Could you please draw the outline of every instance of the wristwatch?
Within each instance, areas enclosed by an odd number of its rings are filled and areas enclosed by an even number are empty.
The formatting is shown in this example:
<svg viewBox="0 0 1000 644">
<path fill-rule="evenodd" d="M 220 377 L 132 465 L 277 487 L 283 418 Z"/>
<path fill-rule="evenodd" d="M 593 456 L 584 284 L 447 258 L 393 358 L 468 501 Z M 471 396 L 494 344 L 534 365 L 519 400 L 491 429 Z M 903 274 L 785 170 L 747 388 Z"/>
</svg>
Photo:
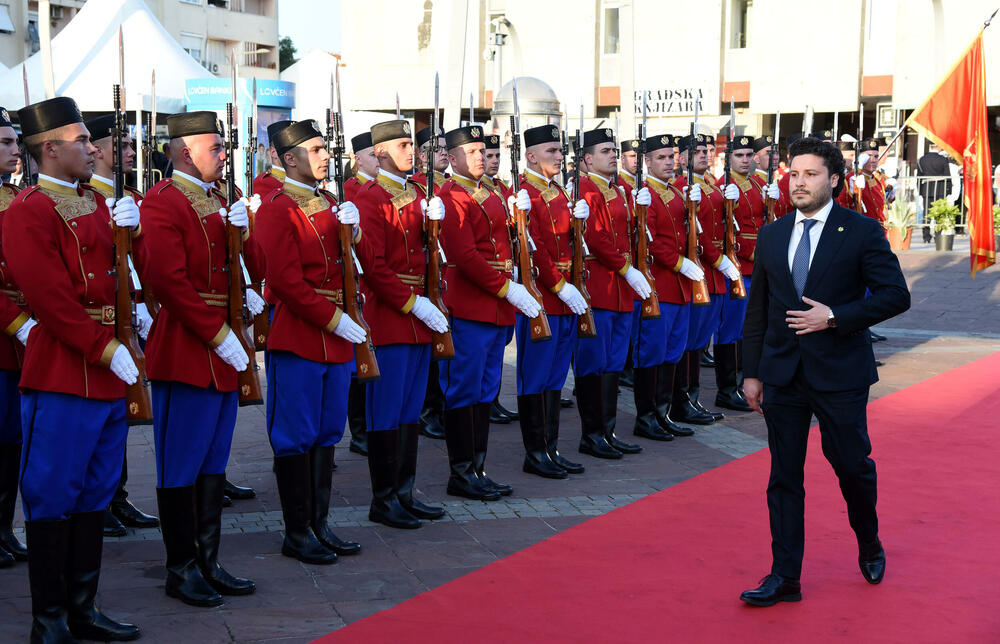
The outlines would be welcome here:
<svg viewBox="0 0 1000 644">
<path fill-rule="evenodd" d="M 836 319 L 832 310 L 832 308 L 828 315 L 827 322 L 828 328 L 835 328 L 837 325 Z"/>
</svg>

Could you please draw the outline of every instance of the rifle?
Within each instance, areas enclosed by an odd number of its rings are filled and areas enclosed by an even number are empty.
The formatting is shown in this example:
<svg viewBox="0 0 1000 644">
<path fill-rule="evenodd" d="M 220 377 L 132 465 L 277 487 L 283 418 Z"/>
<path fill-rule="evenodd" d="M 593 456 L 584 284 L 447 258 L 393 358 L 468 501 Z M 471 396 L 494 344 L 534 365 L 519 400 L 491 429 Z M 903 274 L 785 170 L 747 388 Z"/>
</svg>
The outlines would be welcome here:
<svg viewBox="0 0 1000 644">
<path fill-rule="evenodd" d="M 734 213 L 734 203 L 728 199 L 724 199 L 725 205 L 725 231 L 723 249 L 723 253 L 739 271 L 740 265 L 736 253 L 738 246 L 735 236 L 736 230 L 736 225 Z M 727 188 L 731 181 L 731 161 L 734 119 L 734 101 L 731 97 L 730 104 L 730 121 L 727 133 L 727 143 L 724 169 L 725 175 L 724 184 Z M 745 285 L 741 278 L 730 282 L 729 293 L 731 298 L 739 300 L 746 299 L 747 295 Z"/>
<path fill-rule="evenodd" d="M 243 267 L 241 258 L 243 250 L 243 230 L 226 220 L 226 244 L 228 283 L 228 301 L 227 312 L 229 325 L 243 347 L 249 359 L 248 367 L 237 374 L 238 378 L 239 406 L 263 404 L 263 395 L 255 355 L 255 347 L 249 332 L 248 323 L 249 314 L 246 308 L 245 292 L 243 280 Z M 238 198 L 235 174 L 235 160 L 239 150 L 238 133 L 238 126 L 235 120 L 235 111 L 233 101 L 226 104 L 227 117 L 226 142 L 226 160 L 225 169 L 227 206 L 231 208 Z M 233 56 L 232 97 L 236 101 L 236 68 L 234 51 Z"/>
<path fill-rule="evenodd" d="M 687 166 L 687 178 L 688 194 L 685 198 L 685 206 L 688 212 L 687 223 L 688 242 L 687 247 L 687 258 L 698 266 L 702 267 L 699 256 L 701 251 L 698 239 L 698 231 L 699 227 L 698 216 L 699 203 L 690 199 L 690 193 L 694 185 L 693 168 L 693 147 L 688 149 Z M 693 305 L 699 306 L 711 304 L 707 284 L 704 278 L 699 281 L 692 281 L 692 299 Z M 690 136 L 694 139 L 691 144 L 696 144 L 699 104 L 696 99 L 694 118 L 690 128 Z"/>
<path fill-rule="evenodd" d="M 426 295 L 447 319 L 451 316 L 444 302 L 442 292 L 448 288 L 442 277 L 441 265 L 442 261 L 439 237 L 440 233 L 440 221 L 427 219 L 425 223 L 426 285 Z M 436 360 L 450 360 L 455 358 L 455 351 L 450 330 L 440 333 L 432 330 L 432 358 Z M 438 135 L 439 76 L 435 73 L 435 105 L 431 123 L 432 135 L 429 141 L 429 158 L 433 159 L 437 152 Z M 434 196 L 435 187 L 433 171 L 426 175 L 426 197 L 429 202 Z"/>
<path fill-rule="evenodd" d="M 578 317 L 578 336 L 589 338 L 597 337 L 596 324 L 591 306 L 591 299 L 586 286 L 586 280 L 590 276 L 585 264 L 585 255 L 588 254 L 584 238 L 584 221 L 576 218 L 571 215 L 571 243 L 573 247 L 573 256 L 571 264 L 571 282 L 583 297 L 587 305 L 586 312 Z M 575 161 L 573 173 L 573 201 L 575 205 L 580 198 L 580 167 L 583 157 L 583 106 L 581 102 L 580 111 L 580 126 L 576 133 Z"/>
<path fill-rule="evenodd" d="M 256 153 L 258 142 L 256 129 L 257 119 L 257 88 L 256 79 L 252 78 L 252 102 L 251 115 L 247 117 L 247 140 L 245 149 L 244 188 L 244 194 L 253 195 L 253 185 L 255 170 Z M 262 312 L 254 316 L 253 323 L 253 335 L 256 351 L 266 350 L 270 327 L 270 312 L 266 306 Z M 263 288 L 262 283 L 258 282 L 249 285 L 263 300 Z"/>
<path fill-rule="evenodd" d="M 135 311 L 133 294 L 131 290 L 131 274 L 129 258 L 131 251 L 131 230 L 112 223 L 115 288 L 115 336 L 129 352 L 139 372 L 137 380 L 134 384 L 126 386 L 126 418 L 129 425 L 151 424 L 153 416 L 149 383 L 146 377 L 145 358 L 135 331 Z M 125 197 L 125 183 L 123 159 L 123 140 L 127 127 L 123 101 L 124 72 L 121 68 L 123 64 L 122 34 L 119 30 L 119 84 L 113 85 L 114 126 L 113 133 L 113 170 L 114 196 L 116 203 Z"/>
<path fill-rule="evenodd" d="M 27 146 L 24 140 L 23 131 L 22 134 L 22 141 L 21 156 L 22 164 L 21 187 L 33 185 L 34 181 L 31 170 L 32 160 L 27 150 Z M 30 103 L 30 98 L 28 78 L 25 64 L 22 64 L 24 101 L 26 108 Z"/>
<path fill-rule="evenodd" d="M 647 224 L 647 207 L 636 203 L 634 208 L 636 221 L 635 236 L 635 267 L 646 279 L 650 286 L 651 293 L 642 303 L 641 319 L 655 319 L 660 317 L 660 311 L 657 294 L 655 288 L 655 281 L 649 268 L 653 261 L 649 249 L 649 244 L 651 237 Z M 646 134 L 647 102 L 646 92 L 643 90 L 642 120 L 638 127 L 638 144 L 635 183 L 636 190 L 641 190 L 643 186 L 643 167 L 646 144 L 645 140 Z"/>
<path fill-rule="evenodd" d="M 517 261 L 519 281 L 540 306 L 539 314 L 530 320 L 530 332 L 531 342 L 550 340 L 552 336 L 548 320 L 544 308 L 543 299 L 535 283 L 535 274 L 531 256 L 534 251 L 534 244 L 528 231 L 528 215 L 514 204 L 512 204 L 517 236 Z M 514 114 L 510 115 L 512 191 L 516 194 L 520 189 L 520 175 L 519 170 L 520 150 L 519 109 L 517 99 L 516 79 L 513 79 L 513 90 Z"/>
<path fill-rule="evenodd" d="M 151 76 L 151 111 L 145 118 L 145 124 L 142 147 L 142 188 L 144 193 L 150 190 L 157 182 L 156 175 L 159 174 L 162 180 L 162 171 L 155 169 L 154 162 L 156 142 L 155 134 L 157 110 L 155 75 L 154 69 Z"/>
<path fill-rule="evenodd" d="M 568 173 L 567 162 L 569 151 L 568 124 L 568 120 L 565 115 L 563 118 L 563 127 L 561 131 L 561 151 L 562 155 L 561 168 L 561 172 L 562 186 L 565 187 L 568 177 Z"/>
<path fill-rule="evenodd" d="M 860 174 L 859 158 L 862 152 L 863 122 L 864 106 L 859 101 L 858 124 L 858 134 L 854 146 L 853 175 L 856 179 Z M 866 208 L 863 200 L 861 188 L 858 188 L 855 180 L 855 184 L 852 188 L 852 195 L 856 213 L 866 214 Z"/>
<path fill-rule="evenodd" d="M 362 315 L 362 303 L 359 280 L 354 261 L 353 226 L 338 223 L 341 254 L 340 260 L 342 269 L 344 311 L 353 321 L 364 329 L 366 336 L 364 342 L 354 345 L 357 381 L 361 383 L 377 380 L 381 378 L 370 330 Z M 340 94 L 339 65 L 336 69 L 336 112 L 327 111 L 329 116 L 326 135 L 327 143 L 331 146 L 331 155 L 334 161 L 333 167 L 334 181 L 337 187 L 339 202 L 343 203 L 346 199 L 344 191 L 344 173 L 341 161 L 344 151 L 344 138 L 342 126 L 342 110 Z"/>
<path fill-rule="evenodd" d="M 776 114 L 771 150 L 769 154 L 769 165 L 767 175 L 767 186 L 771 185 L 774 179 L 775 167 L 780 156 L 778 153 L 779 144 L 780 122 L 780 109 Z M 766 214 L 765 219 L 766 223 L 772 223 L 776 218 L 775 212 L 776 200 L 766 196 L 765 201 Z"/>
</svg>

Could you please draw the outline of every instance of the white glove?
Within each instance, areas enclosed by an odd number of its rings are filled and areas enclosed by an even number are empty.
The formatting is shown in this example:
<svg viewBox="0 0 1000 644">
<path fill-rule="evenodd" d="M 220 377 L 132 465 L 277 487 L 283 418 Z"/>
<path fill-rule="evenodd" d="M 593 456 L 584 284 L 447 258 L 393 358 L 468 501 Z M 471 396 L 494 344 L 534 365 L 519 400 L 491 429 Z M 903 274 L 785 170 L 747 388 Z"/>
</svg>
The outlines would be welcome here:
<svg viewBox="0 0 1000 644">
<path fill-rule="evenodd" d="M 531 204 L 530 197 L 525 189 L 521 189 L 516 194 L 509 197 L 508 200 L 508 210 L 513 214 L 514 207 L 523 212 L 528 213 L 531 208 Z"/>
<path fill-rule="evenodd" d="M 333 209 L 340 224 L 357 226 L 360 221 L 359 212 L 355 205 L 349 201 L 345 201 Z"/>
<path fill-rule="evenodd" d="M 448 321 L 441 311 L 425 296 L 417 296 L 416 300 L 411 310 L 414 315 L 429 328 L 433 331 L 440 333 L 448 332 Z"/>
<path fill-rule="evenodd" d="M 139 372 L 127 348 L 123 345 L 119 345 L 113 354 L 109 367 L 114 374 L 127 385 L 131 385 L 136 383 L 138 378 Z"/>
<path fill-rule="evenodd" d="M 15 333 L 16 339 L 23 345 L 25 345 L 31 330 L 37 323 L 34 319 L 29 318 L 24 323 Z"/>
<path fill-rule="evenodd" d="M 650 285 L 644 276 L 635 267 L 629 267 L 624 277 L 626 281 L 640 299 L 645 300 L 652 292 Z"/>
<path fill-rule="evenodd" d="M 541 309 L 539 304 L 523 285 L 515 282 L 509 282 L 505 299 L 529 318 L 533 318 L 537 317 Z"/>
<path fill-rule="evenodd" d="M 870 159 L 870 155 L 867 153 L 862 153 L 858 158 L 858 166 L 863 168 L 867 164 Z"/>
<path fill-rule="evenodd" d="M 215 353 L 226 363 L 233 367 L 236 371 L 241 372 L 245 370 L 250 362 L 246 352 L 234 332 L 231 329 L 221 344 L 214 349 Z"/>
<path fill-rule="evenodd" d="M 241 198 L 241 199 L 250 211 L 256 213 L 259 208 L 261 204 L 261 198 L 259 194 L 254 193 L 249 199 L 245 197 Z"/>
<path fill-rule="evenodd" d="M 700 203 L 702 197 L 702 193 L 701 189 L 699 185 L 696 184 L 692 186 L 685 185 L 683 189 L 683 193 L 686 199 L 689 197 L 692 202 Z M 690 190 L 690 195 L 688 194 Z"/>
<path fill-rule="evenodd" d="M 740 196 L 740 189 L 733 183 L 731 183 L 726 185 L 724 194 L 725 198 L 731 201 L 738 201 Z"/>
<path fill-rule="evenodd" d="M 696 263 L 686 257 L 682 259 L 682 264 L 680 268 L 680 273 L 691 280 L 697 282 L 703 280 L 705 275 L 703 269 Z"/>
<path fill-rule="evenodd" d="M 589 204 L 583 199 L 579 199 L 572 207 L 572 213 L 574 218 L 578 219 L 587 220 L 590 214 Z"/>
<path fill-rule="evenodd" d="M 112 219 L 116 225 L 125 228 L 134 228 L 139 224 L 140 218 L 139 208 L 131 196 L 126 196 L 116 203 L 115 198 L 108 198 L 105 202 L 112 214 Z"/>
<path fill-rule="evenodd" d="M 140 303 L 136 305 L 136 331 L 142 340 L 146 341 L 153 321 L 148 311 L 147 305 L 144 303 Z"/>
<path fill-rule="evenodd" d="M 651 205 L 651 196 L 648 187 L 644 187 L 637 191 L 633 189 L 632 193 L 636 205 L 647 206 Z"/>
<path fill-rule="evenodd" d="M 579 291 L 572 284 L 566 283 L 557 293 L 558 297 L 569 307 L 574 314 L 583 315 L 587 310 L 587 305 L 585 300 Z"/>
<path fill-rule="evenodd" d="M 766 188 L 766 197 L 775 201 L 780 198 L 780 191 L 777 181 L 767 185 Z"/>
<path fill-rule="evenodd" d="M 445 216 L 445 208 L 441 199 L 435 196 L 429 202 L 425 199 L 421 199 L 421 209 L 423 213 L 429 220 L 436 221 L 441 221 Z"/>
<path fill-rule="evenodd" d="M 723 255 L 718 270 L 724 274 L 730 281 L 735 281 L 742 278 L 739 270 L 728 257 Z"/>
<path fill-rule="evenodd" d="M 267 305 L 266 301 L 253 289 L 248 288 L 246 291 L 246 302 L 247 308 L 252 315 L 256 316 L 263 312 Z"/>
<path fill-rule="evenodd" d="M 344 313 L 333 332 L 337 335 L 347 340 L 353 344 L 359 344 L 365 342 L 367 335 L 364 329 L 350 318 L 350 316 Z"/>
<path fill-rule="evenodd" d="M 863 175 L 856 175 L 851 177 L 851 186 L 852 190 L 863 190 L 866 184 L 865 179 Z"/>
<path fill-rule="evenodd" d="M 242 199 L 236 201 L 228 210 L 225 208 L 220 208 L 219 213 L 223 221 L 244 229 L 249 226 L 249 216 L 246 203 Z"/>
</svg>

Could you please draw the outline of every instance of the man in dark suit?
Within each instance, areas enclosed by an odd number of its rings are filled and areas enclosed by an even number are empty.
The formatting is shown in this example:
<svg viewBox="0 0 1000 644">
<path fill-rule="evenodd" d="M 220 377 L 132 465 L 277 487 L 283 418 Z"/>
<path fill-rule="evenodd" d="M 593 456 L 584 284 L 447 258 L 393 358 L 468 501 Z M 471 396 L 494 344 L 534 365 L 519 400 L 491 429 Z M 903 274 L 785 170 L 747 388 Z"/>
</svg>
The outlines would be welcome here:
<svg viewBox="0 0 1000 644">
<path fill-rule="evenodd" d="M 876 508 L 876 468 L 871 458 L 866 413 L 870 385 L 878 379 L 867 329 L 910 308 L 910 295 L 895 255 L 890 250 L 880 224 L 832 202 L 843 184 L 843 155 L 834 145 L 807 137 L 791 145 L 790 196 L 796 211 L 760 229 L 744 331 L 744 389 L 749 404 L 766 418 L 771 465 L 767 494 L 772 539 L 773 568 L 759 588 L 743 592 L 741 600 L 760 607 L 802 599 L 799 582 L 804 542 L 804 467 L 807 439 L 813 414 L 819 421 L 823 452 L 837 475 L 847 506 L 850 524 L 858 537 L 860 570 L 869 583 L 878 584 L 884 574 L 885 554 L 878 536 Z"/>
</svg>

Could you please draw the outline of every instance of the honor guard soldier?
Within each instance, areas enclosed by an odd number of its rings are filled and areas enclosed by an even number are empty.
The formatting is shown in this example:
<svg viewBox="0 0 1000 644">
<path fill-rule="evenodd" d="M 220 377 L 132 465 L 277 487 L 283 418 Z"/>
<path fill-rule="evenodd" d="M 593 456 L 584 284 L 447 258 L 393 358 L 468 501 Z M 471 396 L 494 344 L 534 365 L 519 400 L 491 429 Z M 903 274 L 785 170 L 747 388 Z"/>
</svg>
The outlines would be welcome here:
<svg viewBox="0 0 1000 644">
<path fill-rule="evenodd" d="M 95 146 L 94 169 L 89 185 L 106 199 L 114 196 L 113 143 L 114 114 L 106 114 L 87 121 L 85 125 L 91 136 L 91 143 Z M 159 526 L 158 519 L 139 510 L 129 502 L 126 486 L 128 473 L 126 449 L 120 481 L 105 517 L 104 536 L 125 536 L 125 527 L 140 528 L 154 528 Z M 145 303 L 141 301 L 141 293 L 136 288 L 136 295 L 139 300 L 135 307 L 137 325 L 135 329 L 144 342 L 153 322 Z M 127 176 L 133 169 L 135 154 L 131 134 L 125 133 L 122 138 L 122 170 Z M 127 185 L 124 192 L 137 203 L 142 200 L 142 193 Z"/>
<path fill-rule="evenodd" d="M 439 370 L 437 361 L 431 361 L 429 371 L 425 398 L 420 419 L 421 433 L 430 438 L 445 439 L 443 420 L 444 396 L 439 384 Z M 416 132 L 416 142 L 417 150 L 415 171 L 410 178 L 415 184 L 426 186 L 426 172 L 430 150 L 431 127 L 426 127 Z M 436 188 L 440 188 L 450 176 L 446 171 L 449 163 L 447 147 L 444 135 L 439 130 L 439 134 L 434 161 L 434 181 Z"/>
<path fill-rule="evenodd" d="M 886 187 L 883 179 L 875 173 L 878 161 L 878 141 L 873 138 L 866 138 L 861 141 L 861 154 L 858 160 L 859 175 L 848 168 L 845 183 L 845 189 L 841 191 L 837 198 L 838 203 L 848 209 L 856 209 L 853 197 L 855 191 L 861 192 L 862 214 L 877 221 L 885 228 L 886 224 Z"/>
<path fill-rule="evenodd" d="M 753 147 L 754 153 L 754 163 L 755 171 L 750 177 L 750 181 L 760 190 L 765 199 L 770 199 L 774 201 L 774 210 L 775 217 L 781 216 L 779 212 L 779 203 L 782 198 L 778 180 L 773 172 L 771 184 L 767 184 L 768 172 L 772 163 L 776 165 L 779 159 L 777 148 L 772 136 L 766 135 L 754 139 Z M 749 274 L 744 273 L 745 278 L 749 279 Z"/>
<path fill-rule="evenodd" d="M 700 187 L 703 197 L 699 202 L 698 221 L 701 228 L 699 235 L 700 255 L 706 276 L 710 298 L 709 305 L 692 306 L 686 351 L 676 370 L 672 410 L 678 422 L 705 425 L 720 420 L 724 416 L 708 411 L 698 400 L 700 389 L 700 355 L 720 326 L 723 295 L 728 292 L 726 279 L 741 279 L 739 270 L 722 252 L 725 233 L 724 210 L 724 196 L 722 190 L 706 181 L 705 176 L 708 166 L 705 135 L 688 135 L 680 138 L 679 147 L 688 158 L 694 178 L 694 185 Z M 674 184 L 686 187 L 686 179 L 679 177 Z"/>
<path fill-rule="evenodd" d="M 225 475 L 238 408 L 237 372 L 247 369 L 250 358 L 227 322 L 229 278 L 227 267 L 227 223 L 243 229 L 245 262 L 252 282 L 263 277 L 263 259 L 249 230 L 249 215 L 245 198 L 230 204 L 214 184 L 222 175 L 226 157 L 221 124 L 213 112 L 202 111 L 171 115 L 167 121 L 174 171 L 171 179 L 162 180 L 151 189 L 142 202 L 142 215 L 149 242 L 138 256 L 140 275 L 161 304 L 146 343 L 147 368 L 152 387 L 157 474 L 157 498 L 167 561 L 166 594 L 194 606 L 212 607 L 223 604 L 222 595 L 247 595 L 255 591 L 254 582 L 230 575 L 218 563 Z"/>
<path fill-rule="evenodd" d="M 620 145 L 621 155 L 619 171 L 617 175 L 619 185 L 625 190 L 626 198 L 629 204 L 630 212 L 634 212 L 635 205 L 633 191 L 636 191 L 643 186 L 636 186 L 636 174 L 638 163 L 638 151 L 640 148 L 639 141 L 635 139 L 621 141 Z"/>
<path fill-rule="evenodd" d="M 637 203 L 647 206 L 647 225 L 652 238 L 649 245 L 655 289 L 659 303 L 660 317 L 642 320 L 642 301 L 637 299 L 634 304 L 632 338 L 635 380 L 634 391 L 636 410 L 635 435 L 655 440 L 670 441 L 675 436 L 691 436 L 693 431 L 670 420 L 675 367 L 684 354 L 687 342 L 692 298 L 691 282 L 704 280 L 704 272 L 698 264 L 687 257 L 687 213 L 683 191 L 670 184 L 674 163 L 674 137 L 670 135 L 648 137 L 645 142 L 647 173 L 645 184 L 637 193 Z M 701 195 L 700 188 L 695 188 L 694 200 L 699 202 Z"/>
<path fill-rule="evenodd" d="M 339 540 L 327 525 L 335 447 L 343 435 L 347 409 L 347 390 L 354 364 L 354 344 L 366 341 L 366 331 L 343 312 L 343 280 L 339 241 L 339 224 L 354 225 L 359 236 L 357 208 L 348 200 L 338 206 L 332 194 L 317 189 L 318 182 L 325 179 L 330 158 L 322 135 L 314 119 L 296 122 L 275 134 L 273 142 L 286 176 L 282 190 L 270 194 L 258 213 L 256 230 L 266 258 L 266 281 L 276 301 L 268 342 L 267 397 L 267 427 L 285 525 L 282 554 L 310 564 L 332 564 L 339 556 L 359 553 L 360 545 Z"/>
<path fill-rule="evenodd" d="M 369 519 L 394 528 L 418 528 L 422 519 L 438 519 L 444 516 L 444 508 L 424 504 L 413 497 L 418 445 L 419 419 L 431 358 L 431 330 L 442 334 L 448 330 L 448 319 L 426 295 L 426 260 L 424 236 L 424 216 L 439 222 L 445 215 L 444 203 L 437 196 L 426 202 L 423 187 L 405 179 L 412 166 L 412 143 L 408 121 L 394 120 L 373 125 L 370 136 L 379 166 L 376 180 L 365 185 L 357 195 L 361 224 L 366 240 L 358 254 L 365 272 L 366 308 L 382 374 L 380 379 L 366 384 L 366 419 L 368 427 L 368 458 L 373 494 Z"/>
<path fill-rule="evenodd" d="M 259 195 L 263 199 L 276 190 L 280 190 L 285 177 L 285 173 L 274 147 L 274 135 L 292 123 L 290 120 L 279 120 L 267 126 L 267 132 L 269 144 L 268 151 L 271 168 L 255 177 L 252 186 L 254 193 Z"/>
<path fill-rule="evenodd" d="M 21 400 L 18 388 L 25 342 L 35 322 L 31 318 L 25 299 L 8 268 L 0 247 L 0 323 L 8 337 L 0 342 L 0 568 L 8 567 L 19 561 L 27 561 L 27 550 L 12 532 L 18 487 L 22 441 L 21 418 Z M 14 174 L 20 158 L 18 138 L 6 109 L 0 107 L 0 174 Z M 0 241 L 2 241 L 2 223 L 4 214 L 20 190 L 11 183 L 1 183 L 0 188 Z"/>
<path fill-rule="evenodd" d="M 500 388 L 500 368 L 510 326 L 515 323 L 515 309 L 533 318 L 540 312 L 540 306 L 523 285 L 513 280 L 513 256 L 506 210 L 500 196 L 482 183 L 485 145 L 481 126 L 469 126 L 449 131 L 446 136 L 449 160 L 455 173 L 441 188 L 440 195 L 447 213 L 442 225 L 441 241 L 448 260 L 447 275 L 449 287 L 445 293 L 445 302 L 452 315 L 451 325 L 456 357 L 439 365 L 440 385 L 445 397 L 445 429 L 450 468 L 447 492 L 453 495 L 482 500 L 494 500 L 513 491 L 509 486 L 494 482 L 484 471 L 489 433 L 489 408 Z M 524 190 L 516 196 L 516 206 L 525 212 L 531 209 L 530 199 Z"/>
<path fill-rule="evenodd" d="M 579 196 L 587 202 L 590 212 L 584 239 L 591 253 L 587 265 L 590 275 L 588 284 L 596 327 L 596 338 L 578 338 L 574 366 L 577 401 L 582 423 L 582 433 L 579 452 L 601 458 L 618 459 L 625 453 L 639 453 L 642 447 L 620 441 L 614 434 L 617 414 L 618 381 L 625 362 L 631 331 L 631 322 L 634 296 L 644 299 L 650 295 L 651 287 L 643 275 L 631 264 L 630 212 L 624 190 L 613 181 L 618 168 L 618 151 L 612 130 L 601 128 L 583 133 L 583 162 L 588 174 L 580 176 Z"/>
<path fill-rule="evenodd" d="M 356 198 L 362 187 L 373 180 L 378 174 L 379 165 L 374 153 L 371 132 L 364 132 L 352 138 L 352 145 L 354 165 L 354 174 L 346 180 L 344 186 L 347 199 L 356 204 Z M 347 420 L 351 435 L 349 451 L 368 457 L 368 451 L 365 418 L 365 405 L 366 387 L 358 384 L 356 375 L 352 375 L 348 392 Z"/>
<path fill-rule="evenodd" d="M 549 478 L 566 478 L 569 473 L 583 473 L 584 466 L 564 458 L 557 450 L 562 391 L 577 341 L 577 315 L 586 313 L 588 306 L 582 294 L 571 284 L 572 238 L 572 217 L 586 221 L 590 213 L 588 203 L 581 198 L 571 211 L 568 196 L 556 180 L 561 171 L 562 154 L 559 128 L 553 124 L 527 129 L 523 134 L 526 166 L 520 182 L 531 199 L 530 235 L 537 246 L 532 256 L 552 336 L 551 340 L 533 344 L 530 337 L 529 318 L 519 313 L 516 317 L 518 410 L 522 436 L 526 452 L 522 471 Z"/>
<path fill-rule="evenodd" d="M 735 194 L 732 187 L 739 191 L 732 210 L 736 225 L 735 235 L 737 256 L 742 280 L 747 292 L 753 269 L 755 245 L 758 231 L 765 224 L 764 195 L 752 181 L 751 170 L 753 165 L 754 143 L 753 137 L 742 135 L 732 138 L 728 151 L 730 163 L 730 183 L 725 186 L 726 197 Z M 722 318 L 713 349 L 717 387 L 716 406 L 737 411 L 752 411 L 743 396 L 739 374 L 739 364 L 743 325 L 748 300 L 733 299 L 728 288 L 723 297 Z"/>
<path fill-rule="evenodd" d="M 38 321 L 26 345 L 21 381 L 24 452 L 21 470 L 22 503 L 25 516 L 33 620 L 31 641 L 70 642 L 74 638 L 123 641 L 140 637 L 135 625 L 118 623 L 101 614 L 95 603 L 101 568 L 104 515 L 119 480 L 127 435 L 125 385 L 137 382 L 138 370 L 127 348 L 114 337 L 115 288 L 112 219 L 117 226 L 133 229 L 135 249 L 142 245 L 138 208 L 129 196 L 112 205 L 91 188 L 80 183 L 91 178 L 94 150 L 75 101 L 65 96 L 27 106 L 18 111 L 26 148 L 39 165 L 39 184 L 19 193 L 3 217 L 3 249 L 8 268 Z M 23 313 L 6 326 L 9 333 L 27 321 Z"/>
</svg>

